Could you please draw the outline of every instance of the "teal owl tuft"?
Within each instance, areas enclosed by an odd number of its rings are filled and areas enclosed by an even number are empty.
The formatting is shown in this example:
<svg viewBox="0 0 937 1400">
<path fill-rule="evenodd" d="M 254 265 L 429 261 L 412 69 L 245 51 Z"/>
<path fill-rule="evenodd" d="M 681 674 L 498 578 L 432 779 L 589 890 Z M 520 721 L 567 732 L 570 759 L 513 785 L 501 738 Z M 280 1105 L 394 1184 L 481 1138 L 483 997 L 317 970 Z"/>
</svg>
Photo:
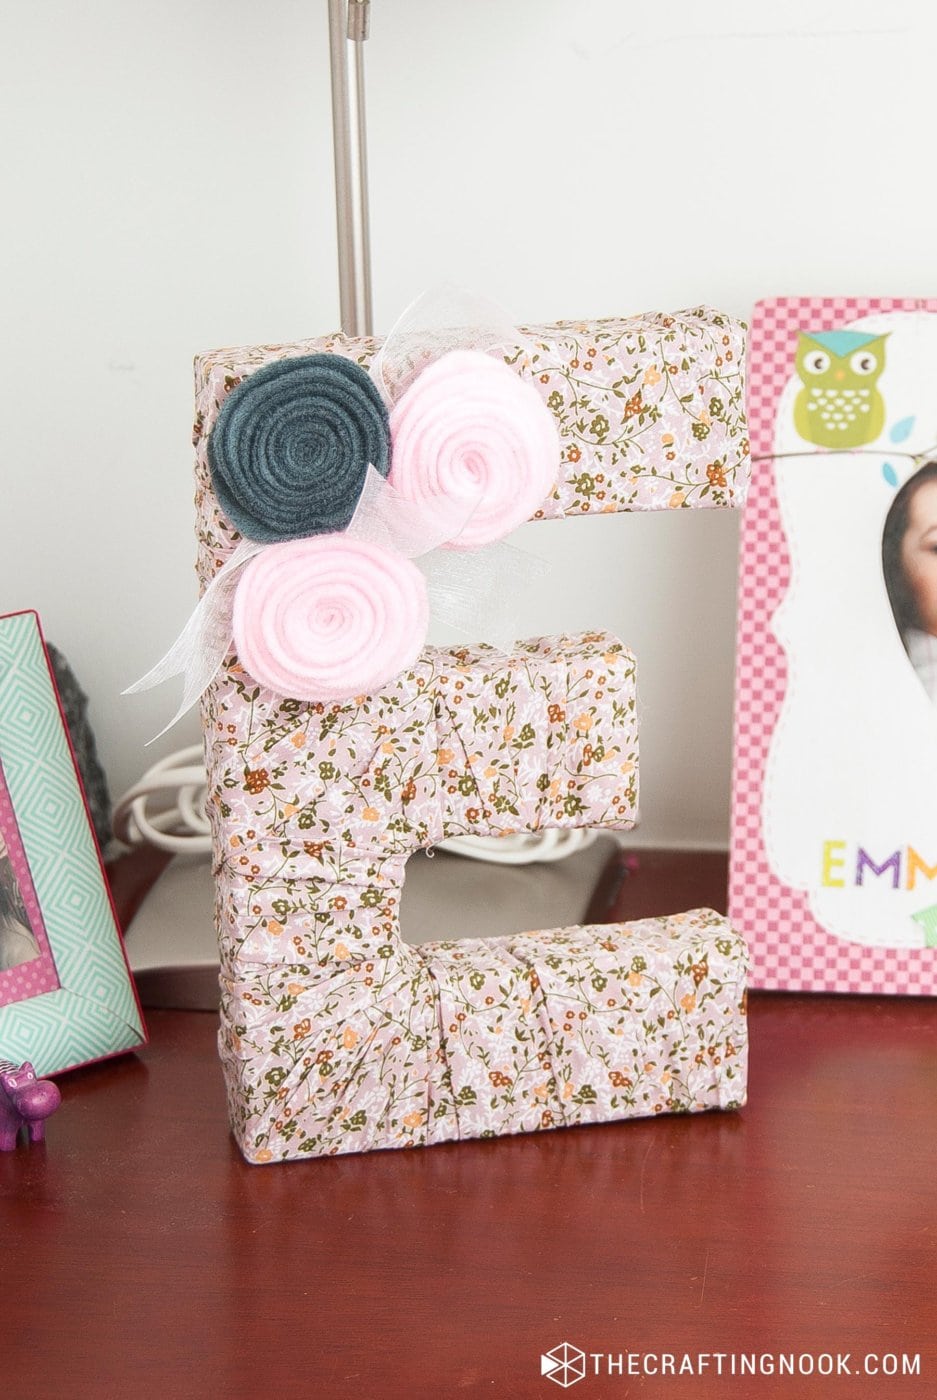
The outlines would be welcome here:
<svg viewBox="0 0 937 1400">
<path fill-rule="evenodd" d="M 885 403 L 876 385 L 885 365 L 885 343 L 888 334 L 873 335 L 858 331 L 841 330 L 816 333 L 799 332 L 796 354 L 796 369 L 803 386 L 797 395 L 794 406 L 794 426 L 801 437 L 814 444 L 826 448 L 853 449 L 872 443 L 880 435 L 885 423 Z"/>
</svg>

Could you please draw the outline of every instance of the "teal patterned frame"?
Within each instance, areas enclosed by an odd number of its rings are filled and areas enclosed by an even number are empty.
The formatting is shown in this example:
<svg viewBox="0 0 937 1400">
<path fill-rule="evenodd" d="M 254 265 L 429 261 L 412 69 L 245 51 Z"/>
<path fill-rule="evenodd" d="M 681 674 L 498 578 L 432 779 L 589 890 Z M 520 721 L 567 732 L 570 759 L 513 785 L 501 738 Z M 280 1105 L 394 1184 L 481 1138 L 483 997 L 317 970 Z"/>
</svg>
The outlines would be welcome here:
<svg viewBox="0 0 937 1400">
<path fill-rule="evenodd" d="M 146 1033 L 53 682 L 36 612 L 22 612 L 0 617 L 0 759 L 56 969 L 59 987 L 0 1007 L 0 1057 L 19 1062 L 30 1060 L 39 1075 L 46 1075 L 133 1049 L 146 1042 Z"/>
</svg>

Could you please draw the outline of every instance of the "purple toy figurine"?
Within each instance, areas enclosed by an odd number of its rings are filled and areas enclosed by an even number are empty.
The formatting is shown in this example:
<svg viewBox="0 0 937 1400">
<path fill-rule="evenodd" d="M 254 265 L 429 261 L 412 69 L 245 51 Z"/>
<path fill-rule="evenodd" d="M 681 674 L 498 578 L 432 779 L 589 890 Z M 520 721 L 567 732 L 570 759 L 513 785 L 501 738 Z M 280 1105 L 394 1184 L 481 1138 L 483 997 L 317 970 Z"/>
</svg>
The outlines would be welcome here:
<svg viewBox="0 0 937 1400">
<path fill-rule="evenodd" d="M 10 1061 L 0 1060 L 0 1152 L 15 1149 L 18 1134 L 21 1127 L 28 1126 L 30 1142 L 35 1142 L 44 1140 L 45 1119 L 51 1115 L 62 1101 L 58 1087 L 51 1081 L 37 1078 L 32 1064 L 26 1061 L 19 1067 Z"/>
</svg>

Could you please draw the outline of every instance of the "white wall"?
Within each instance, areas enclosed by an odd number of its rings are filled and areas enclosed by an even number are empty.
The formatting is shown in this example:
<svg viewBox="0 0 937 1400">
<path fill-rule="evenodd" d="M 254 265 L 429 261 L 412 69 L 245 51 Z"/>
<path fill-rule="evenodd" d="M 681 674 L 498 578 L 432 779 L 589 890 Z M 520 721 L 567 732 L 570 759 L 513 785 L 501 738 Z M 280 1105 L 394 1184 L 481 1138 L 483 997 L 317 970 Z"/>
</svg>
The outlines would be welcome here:
<svg viewBox="0 0 937 1400">
<path fill-rule="evenodd" d="M 34 0 L 28 7 L 3 0 L 2 287 L 2 611 L 35 606 L 92 697 L 92 718 L 113 787 L 119 790 L 160 753 L 196 738 L 194 717 L 144 753 L 175 703 L 168 693 L 123 700 L 118 693 L 165 649 L 194 603 L 191 465 L 191 356 L 211 346 L 314 335 L 337 325 L 326 1 L 302 0 Z M 367 55 L 376 321 L 382 331 L 422 288 L 449 277 L 497 297 L 522 321 L 679 308 L 703 300 L 743 317 L 759 295 L 832 292 L 935 294 L 932 59 L 937 23 L 926 0 L 700 4 L 687 0 L 656 6 L 602 0 L 374 0 Z M 521 620 L 523 632 L 608 625 L 637 651 L 642 695 L 643 842 L 725 844 L 728 824 L 737 518 L 683 512 L 524 527 L 523 539 L 557 561 L 552 583 Z"/>
</svg>

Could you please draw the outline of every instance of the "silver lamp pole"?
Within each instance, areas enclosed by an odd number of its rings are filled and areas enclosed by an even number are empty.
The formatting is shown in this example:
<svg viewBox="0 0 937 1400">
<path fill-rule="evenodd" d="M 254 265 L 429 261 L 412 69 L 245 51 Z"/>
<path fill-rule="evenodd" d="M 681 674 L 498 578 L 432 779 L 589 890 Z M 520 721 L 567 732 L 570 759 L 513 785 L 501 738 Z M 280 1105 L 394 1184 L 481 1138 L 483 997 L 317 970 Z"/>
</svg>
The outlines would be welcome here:
<svg viewBox="0 0 937 1400">
<path fill-rule="evenodd" d="M 330 56 L 341 328 L 346 334 L 357 336 L 373 334 L 372 313 L 363 50 L 369 31 L 370 0 L 329 0 Z"/>
</svg>

